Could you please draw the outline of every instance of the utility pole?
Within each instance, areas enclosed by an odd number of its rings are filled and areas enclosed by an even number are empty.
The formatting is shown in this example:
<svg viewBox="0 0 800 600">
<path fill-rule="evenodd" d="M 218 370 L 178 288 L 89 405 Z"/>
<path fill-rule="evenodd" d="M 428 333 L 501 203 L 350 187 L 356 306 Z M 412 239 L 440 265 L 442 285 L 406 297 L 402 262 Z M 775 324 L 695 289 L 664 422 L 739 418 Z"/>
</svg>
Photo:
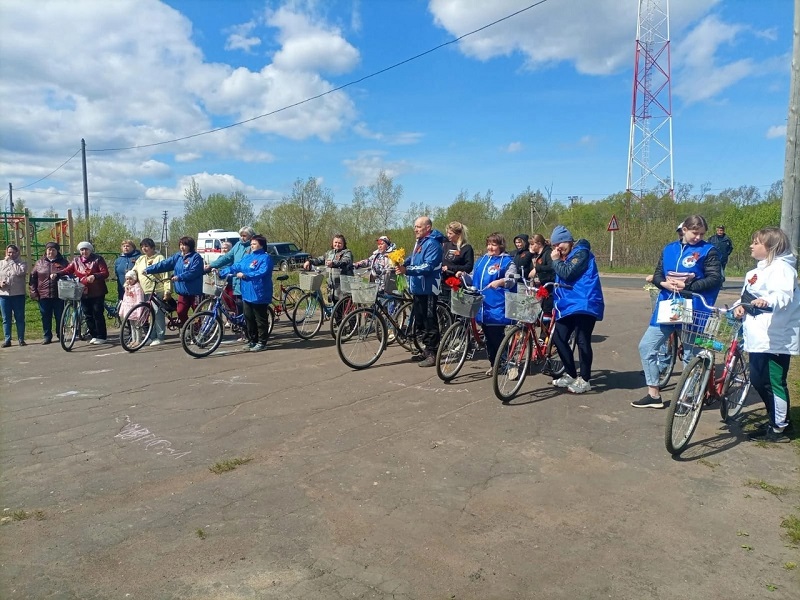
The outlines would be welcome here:
<svg viewBox="0 0 800 600">
<path fill-rule="evenodd" d="M 786 138 L 786 146 L 781 217 L 781 227 L 789 236 L 793 248 L 797 251 L 800 247 L 800 183 L 798 179 L 800 168 L 800 117 L 800 40 L 800 0 L 795 0 L 794 5 L 793 36 L 793 49 L 791 65 L 790 90 Z"/>
<path fill-rule="evenodd" d="M 84 203 L 84 210 L 86 230 L 86 241 L 91 241 L 91 235 L 89 213 L 88 184 L 86 161 L 86 148 L 85 139 L 81 138 L 82 160 L 83 187 Z"/>
<path fill-rule="evenodd" d="M 163 217 L 161 237 L 161 243 L 160 241 L 161 251 L 163 256 L 168 257 L 168 211 L 164 210 L 163 213 Z"/>
<path fill-rule="evenodd" d="M 14 213 L 13 191 L 12 183 L 10 181 L 8 185 L 9 191 L 9 203 L 10 213 Z"/>
</svg>

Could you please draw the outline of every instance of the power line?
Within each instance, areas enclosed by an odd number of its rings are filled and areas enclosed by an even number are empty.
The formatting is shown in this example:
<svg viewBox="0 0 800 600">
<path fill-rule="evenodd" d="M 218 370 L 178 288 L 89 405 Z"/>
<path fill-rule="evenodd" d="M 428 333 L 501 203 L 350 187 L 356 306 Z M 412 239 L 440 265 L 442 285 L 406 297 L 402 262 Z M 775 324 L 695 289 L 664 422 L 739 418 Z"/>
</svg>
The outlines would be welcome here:
<svg viewBox="0 0 800 600">
<path fill-rule="evenodd" d="M 63 167 L 75 157 L 81 150 L 80 147 L 78 150 L 58 167 L 47 175 L 33 182 L 21 187 L 15 188 L 13 189 L 20 190 L 25 189 L 38 183 L 51 176 Z"/>
<path fill-rule="evenodd" d="M 98 149 L 87 149 L 88 152 L 113 152 L 147 148 L 169 144 L 194 138 L 235 127 L 273 115 L 304 104 L 362 82 L 416 60 L 486 29 L 545 3 L 548 0 L 539 0 L 539 1 L 481 27 L 411 57 L 327 91 L 283 107 L 248 119 L 205 131 L 165 141 L 127 147 Z"/>
</svg>

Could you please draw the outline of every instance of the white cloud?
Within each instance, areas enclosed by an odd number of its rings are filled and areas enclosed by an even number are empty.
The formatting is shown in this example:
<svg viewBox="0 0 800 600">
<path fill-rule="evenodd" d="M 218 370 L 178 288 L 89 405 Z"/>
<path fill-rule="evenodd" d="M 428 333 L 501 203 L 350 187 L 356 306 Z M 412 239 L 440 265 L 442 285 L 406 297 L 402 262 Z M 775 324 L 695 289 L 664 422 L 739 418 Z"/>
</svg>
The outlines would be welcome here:
<svg viewBox="0 0 800 600">
<path fill-rule="evenodd" d="M 396 178 L 405 173 L 417 170 L 412 164 L 406 161 L 389 161 L 385 160 L 385 153 L 376 151 L 364 151 L 355 158 L 351 159 L 345 159 L 343 163 L 347 169 L 349 176 L 356 180 L 356 185 L 368 185 L 374 182 L 382 170 L 388 177 Z"/>
<path fill-rule="evenodd" d="M 522 151 L 524 147 L 522 143 L 520 142 L 511 142 L 506 148 L 506 152 L 511 153 L 516 153 Z"/>
<path fill-rule="evenodd" d="M 766 133 L 766 139 L 781 138 L 785 138 L 787 131 L 787 125 L 770 126 Z"/>
<path fill-rule="evenodd" d="M 256 22 L 251 20 L 249 22 L 235 26 L 229 29 L 230 32 L 225 44 L 225 50 L 241 50 L 247 53 L 251 53 L 254 47 L 261 45 L 261 39 L 255 36 L 249 35 L 256 26 Z"/>
<path fill-rule="evenodd" d="M 278 200 L 282 197 L 281 193 L 272 190 L 256 188 L 246 184 L 231 174 L 212 174 L 205 172 L 180 177 L 173 187 L 151 187 L 145 190 L 146 199 L 173 201 L 177 199 L 183 202 L 184 192 L 191 184 L 192 178 L 198 184 L 204 197 L 214 193 L 229 194 L 239 191 L 245 194 L 251 199 L 255 199 L 254 204 L 265 201 Z"/>
<path fill-rule="evenodd" d="M 520 53 L 525 57 L 528 68 L 540 68 L 560 62 L 572 62 L 579 73 L 598 75 L 607 75 L 629 67 L 632 61 L 637 23 L 635 2 L 615 0 L 574 0 L 570 2 L 548 2 L 468 37 L 458 43 L 463 54 L 485 61 L 497 57 Z M 454 36 L 458 37 L 519 10 L 526 4 L 515 0 L 499 0 L 478 3 L 473 0 L 430 0 L 429 8 L 437 24 Z M 707 12 L 719 0 L 672 0 L 670 4 L 670 20 L 674 32 Z"/>
<path fill-rule="evenodd" d="M 388 145 L 398 146 L 399 145 L 412 145 L 417 143 L 422 139 L 423 134 L 419 132 L 402 132 L 394 134 L 386 134 L 372 131 L 365 122 L 358 122 L 353 127 L 353 131 L 361 137 L 368 139 L 385 142 Z"/>
</svg>

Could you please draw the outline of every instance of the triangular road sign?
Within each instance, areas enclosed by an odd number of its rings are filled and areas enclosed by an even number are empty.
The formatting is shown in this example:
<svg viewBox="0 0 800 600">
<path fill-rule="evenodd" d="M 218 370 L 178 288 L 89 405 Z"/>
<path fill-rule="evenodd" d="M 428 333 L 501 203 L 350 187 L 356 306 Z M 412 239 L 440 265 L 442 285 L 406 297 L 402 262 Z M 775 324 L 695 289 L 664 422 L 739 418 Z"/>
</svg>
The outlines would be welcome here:
<svg viewBox="0 0 800 600">
<path fill-rule="evenodd" d="M 617 219 L 615 215 L 612 215 L 612 217 L 608 225 L 607 231 L 618 231 L 619 229 L 619 225 Z"/>
</svg>

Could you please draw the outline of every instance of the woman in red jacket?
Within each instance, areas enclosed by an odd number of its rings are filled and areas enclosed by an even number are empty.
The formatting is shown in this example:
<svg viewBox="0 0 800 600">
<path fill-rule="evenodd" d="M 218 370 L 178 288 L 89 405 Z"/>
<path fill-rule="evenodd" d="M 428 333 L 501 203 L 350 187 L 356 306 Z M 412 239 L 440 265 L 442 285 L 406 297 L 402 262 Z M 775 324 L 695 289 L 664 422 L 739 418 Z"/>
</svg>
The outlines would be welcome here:
<svg viewBox="0 0 800 600">
<path fill-rule="evenodd" d="M 85 291 L 81 300 L 82 309 L 86 317 L 88 329 L 92 338 L 90 344 L 107 344 L 107 331 L 104 310 L 104 300 L 107 293 L 106 281 L 109 275 L 108 267 L 105 261 L 100 255 L 94 254 L 94 248 L 90 242 L 84 241 L 77 245 L 79 253 L 66 268 L 50 276 L 54 278 L 67 275 L 75 275 L 85 287 Z"/>
<path fill-rule="evenodd" d="M 55 317 L 55 331 L 57 336 L 60 329 L 61 316 L 63 312 L 64 302 L 58 297 L 57 282 L 51 276 L 68 266 L 67 260 L 61 255 L 59 244 L 52 242 L 47 242 L 45 250 L 45 255 L 36 262 L 30 274 L 29 281 L 30 297 L 38 302 L 41 316 L 44 336 L 42 344 L 51 344 L 53 336 L 52 322 Z"/>
</svg>

